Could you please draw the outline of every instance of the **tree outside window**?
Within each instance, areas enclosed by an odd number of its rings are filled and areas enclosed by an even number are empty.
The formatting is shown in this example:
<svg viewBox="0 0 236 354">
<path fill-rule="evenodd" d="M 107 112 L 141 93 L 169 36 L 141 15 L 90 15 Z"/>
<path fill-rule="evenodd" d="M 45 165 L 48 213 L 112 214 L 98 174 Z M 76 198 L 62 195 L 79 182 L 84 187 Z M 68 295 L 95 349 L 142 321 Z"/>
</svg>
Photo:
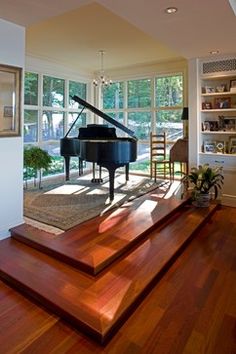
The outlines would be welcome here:
<svg viewBox="0 0 236 354">
<path fill-rule="evenodd" d="M 151 79 L 141 79 L 137 80 L 134 80 L 128 81 L 128 108 L 143 108 L 150 107 L 151 105 Z"/>
<path fill-rule="evenodd" d="M 38 74 L 29 72 L 26 72 L 25 74 L 24 87 L 24 104 L 27 105 L 38 105 Z"/>
<path fill-rule="evenodd" d="M 69 107 L 74 109 L 78 109 L 79 107 L 79 106 L 78 102 L 74 101 L 71 97 L 76 96 L 74 95 L 78 96 L 83 99 L 86 100 L 86 96 L 87 86 L 85 83 L 82 83 L 74 81 L 69 81 Z"/>
</svg>

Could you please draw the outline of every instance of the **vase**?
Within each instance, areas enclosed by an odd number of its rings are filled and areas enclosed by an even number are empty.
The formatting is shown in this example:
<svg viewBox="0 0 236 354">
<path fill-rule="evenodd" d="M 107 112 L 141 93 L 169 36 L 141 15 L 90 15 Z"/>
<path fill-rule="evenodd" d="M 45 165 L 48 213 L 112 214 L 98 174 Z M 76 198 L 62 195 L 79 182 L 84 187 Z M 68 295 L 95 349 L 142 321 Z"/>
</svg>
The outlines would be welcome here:
<svg viewBox="0 0 236 354">
<path fill-rule="evenodd" d="M 210 195 L 209 193 L 205 194 L 201 193 L 199 193 L 195 195 L 195 198 L 192 204 L 197 207 L 209 207 L 210 203 Z"/>
</svg>

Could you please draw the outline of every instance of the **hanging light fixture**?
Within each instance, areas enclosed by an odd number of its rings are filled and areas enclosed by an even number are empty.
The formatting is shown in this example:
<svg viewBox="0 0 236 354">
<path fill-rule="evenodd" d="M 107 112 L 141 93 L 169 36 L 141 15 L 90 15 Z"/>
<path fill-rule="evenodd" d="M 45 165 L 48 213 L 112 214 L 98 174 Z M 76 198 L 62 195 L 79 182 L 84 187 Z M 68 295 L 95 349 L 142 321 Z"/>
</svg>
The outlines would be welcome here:
<svg viewBox="0 0 236 354">
<path fill-rule="evenodd" d="M 93 79 L 93 85 L 96 86 L 100 85 L 104 86 L 108 86 L 112 84 L 112 80 L 107 76 L 106 76 L 104 68 L 104 55 L 105 51 L 103 50 L 99 50 L 100 58 L 101 62 L 101 66 L 100 71 L 98 77 Z"/>
</svg>

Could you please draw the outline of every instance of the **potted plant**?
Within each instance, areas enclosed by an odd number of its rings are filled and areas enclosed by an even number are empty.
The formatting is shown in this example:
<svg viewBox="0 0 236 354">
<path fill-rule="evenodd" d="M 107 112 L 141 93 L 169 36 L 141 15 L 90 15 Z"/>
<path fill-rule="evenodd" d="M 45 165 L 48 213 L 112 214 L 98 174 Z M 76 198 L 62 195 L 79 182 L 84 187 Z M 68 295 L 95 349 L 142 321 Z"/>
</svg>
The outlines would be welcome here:
<svg viewBox="0 0 236 354">
<path fill-rule="evenodd" d="M 208 207 L 210 202 L 210 198 L 217 199 L 219 191 L 222 187 L 224 182 L 224 178 L 222 170 L 222 167 L 210 167 L 209 164 L 199 165 L 198 168 L 194 167 L 191 170 L 189 174 L 183 178 L 188 181 L 193 185 L 193 189 L 192 194 L 193 204 L 198 207 Z"/>
<path fill-rule="evenodd" d="M 24 150 L 24 166 L 26 170 L 26 177 L 28 174 L 28 169 L 32 169 L 34 173 L 35 178 L 36 178 L 38 173 L 39 173 L 39 188 L 41 188 L 42 174 L 42 169 L 47 170 L 50 166 L 52 159 L 48 152 L 40 148 L 35 146 L 30 146 L 32 147 L 26 147 Z"/>
</svg>

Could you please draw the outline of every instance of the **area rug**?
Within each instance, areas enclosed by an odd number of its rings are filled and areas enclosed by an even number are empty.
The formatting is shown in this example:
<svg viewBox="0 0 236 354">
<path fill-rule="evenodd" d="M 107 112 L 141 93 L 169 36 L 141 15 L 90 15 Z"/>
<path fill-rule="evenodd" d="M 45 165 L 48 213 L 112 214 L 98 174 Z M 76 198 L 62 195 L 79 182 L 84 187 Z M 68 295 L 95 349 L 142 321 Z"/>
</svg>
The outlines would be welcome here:
<svg viewBox="0 0 236 354">
<path fill-rule="evenodd" d="M 99 215 L 103 215 L 106 212 L 121 205 L 127 201 L 135 198 L 157 188 L 164 181 L 155 183 L 148 178 L 131 175 L 128 182 L 125 181 L 125 176 L 122 174 L 115 177 L 115 197 L 111 204 L 109 200 L 109 184 L 108 175 L 103 176 L 103 183 L 99 184 L 95 184 L 91 183 L 91 175 L 84 176 L 67 182 L 62 182 L 51 185 L 44 185 L 43 189 L 29 188 L 24 193 L 24 216 L 42 223 L 56 227 L 62 230 L 67 230 L 87 220 Z"/>
</svg>

